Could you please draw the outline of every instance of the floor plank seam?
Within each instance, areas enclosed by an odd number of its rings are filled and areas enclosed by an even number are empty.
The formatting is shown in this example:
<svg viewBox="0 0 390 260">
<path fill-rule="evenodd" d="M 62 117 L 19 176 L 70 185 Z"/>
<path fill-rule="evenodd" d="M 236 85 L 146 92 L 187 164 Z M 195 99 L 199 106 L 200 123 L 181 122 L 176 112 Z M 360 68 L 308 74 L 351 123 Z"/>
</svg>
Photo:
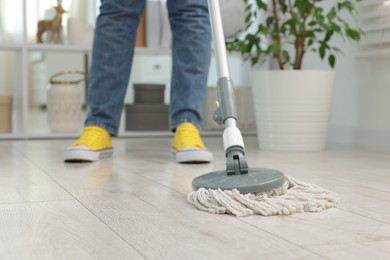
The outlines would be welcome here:
<svg viewBox="0 0 390 260">
<path fill-rule="evenodd" d="M 86 205 L 81 201 L 75 197 L 74 198 L 87 210 L 98 220 L 112 232 L 122 240 L 122 241 L 133 249 L 141 256 L 145 259 L 148 259 L 144 254 L 131 244 L 120 234 L 107 223 L 96 214 Z"/>
<path fill-rule="evenodd" d="M 321 255 L 316 252 L 309 249 L 302 245 L 296 243 L 285 238 L 279 236 L 274 233 L 270 232 L 267 230 L 260 228 L 259 227 L 247 222 L 243 219 L 237 218 L 244 223 L 245 223 L 253 228 L 254 228 L 270 235 L 276 238 L 302 249 L 310 253 L 318 256 L 325 259 L 324 256 Z M 268 216 L 271 217 L 273 216 Z M 284 216 L 287 217 L 289 216 Z"/>
<path fill-rule="evenodd" d="M 174 189 L 173 188 L 163 184 L 159 182 L 145 176 L 136 174 L 135 173 L 131 173 L 131 174 L 135 174 L 136 176 L 148 181 L 149 181 L 160 186 L 168 189 L 185 197 L 186 199 L 187 194 L 184 194 Z M 115 166 L 126 170 L 128 169 L 124 166 L 119 164 L 115 164 Z"/>
<path fill-rule="evenodd" d="M 34 201 L 18 202 L 12 202 L 4 203 L 0 203 L 0 206 L 5 205 L 12 205 L 29 204 L 44 203 L 61 202 L 76 201 L 76 199 L 64 199 L 62 200 L 50 200 Z"/>
<path fill-rule="evenodd" d="M 368 219 L 382 224 L 390 225 L 390 223 L 388 222 L 373 218 L 365 215 L 359 214 L 356 212 L 351 211 L 345 208 L 341 208 L 341 207 L 337 209 L 344 211 L 345 212 L 347 212 L 354 215 Z"/>
</svg>

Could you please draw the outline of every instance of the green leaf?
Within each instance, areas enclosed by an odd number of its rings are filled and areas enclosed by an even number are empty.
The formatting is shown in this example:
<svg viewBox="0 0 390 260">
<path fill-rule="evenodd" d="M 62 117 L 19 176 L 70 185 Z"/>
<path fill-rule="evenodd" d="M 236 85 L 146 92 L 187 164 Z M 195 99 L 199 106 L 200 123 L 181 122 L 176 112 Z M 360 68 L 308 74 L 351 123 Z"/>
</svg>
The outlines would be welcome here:
<svg viewBox="0 0 390 260">
<path fill-rule="evenodd" d="M 328 31 L 325 36 L 324 42 L 328 42 L 331 38 L 333 35 L 333 31 Z"/>
<path fill-rule="evenodd" d="M 333 51 L 342 53 L 342 52 L 339 48 L 335 47 L 332 48 Z"/>
<path fill-rule="evenodd" d="M 266 3 L 261 0 L 256 0 L 256 3 L 259 9 L 262 10 L 266 11 L 268 10 L 268 6 L 267 3 Z"/>
<path fill-rule="evenodd" d="M 330 12 L 327 14 L 327 18 L 328 20 L 332 20 L 336 18 L 337 15 L 336 10 L 335 8 L 332 8 Z"/>
<path fill-rule="evenodd" d="M 272 24 L 273 24 L 274 20 L 274 17 L 273 16 L 269 16 L 266 20 L 266 25 L 269 26 Z"/>
<path fill-rule="evenodd" d="M 339 33 L 341 32 L 341 27 L 338 25 L 334 23 L 331 23 L 331 27 L 334 32 Z"/>
<path fill-rule="evenodd" d="M 286 62 L 284 63 L 289 63 L 290 61 L 290 56 L 288 51 L 284 50 L 282 53 L 284 61 Z"/>
<path fill-rule="evenodd" d="M 322 59 L 324 59 L 325 55 L 326 49 L 324 45 L 321 45 L 319 48 L 319 52 L 321 60 Z"/>
<path fill-rule="evenodd" d="M 252 65 L 256 65 L 258 63 L 259 59 L 258 57 L 255 57 L 251 58 L 251 63 Z"/>
<path fill-rule="evenodd" d="M 329 56 L 328 61 L 330 66 L 332 67 L 330 68 L 334 68 L 335 67 L 336 59 L 334 55 L 332 54 L 330 55 Z"/>
<path fill-rule="evenodd" d="M 340 3 L 339 2 L 337 6 L 339 10 L 346 9 L 351 12 L 354 10 L 354 6 L 352 2 L 350 1 L 344 1 Z"/>
<path fill-rule="evenodd" d="M 355 41 L 359 41 L 361 37 L 361 35 L 359 31 L 357 30 L 352 29 L 348 28 L 347 27 L 346 32 L 347 36 L 351 39 Z"/>
<path fill-rule="evenodd" d="M 272 45 L 272 51 L 275 56 L 279 53 L 280 49 L 280 44 L 276 41 L 274 41 Z"/>
</svg>

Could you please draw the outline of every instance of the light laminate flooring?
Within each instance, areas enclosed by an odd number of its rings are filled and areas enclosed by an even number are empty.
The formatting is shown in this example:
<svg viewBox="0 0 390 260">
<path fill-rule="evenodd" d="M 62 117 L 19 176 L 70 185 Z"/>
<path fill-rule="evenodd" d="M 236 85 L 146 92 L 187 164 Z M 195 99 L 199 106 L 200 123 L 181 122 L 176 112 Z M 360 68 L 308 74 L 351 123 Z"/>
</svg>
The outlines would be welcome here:
<svg viewBox="0 0 390 260">
<path fill-rule="evenodd" d="M 176 164 L 170 150 L 171 138 L 140 138 L 114 139 L 114 156 L 94 163 L 65 164 L 62 160 L 63 149 L 73 140 L 0 141 L 0 259 L 218 259 L 390 259 L 390 153 L 331 145 L 324 151 L 303 153 L 261 151 L 257 149 L 256 137 L 243 137 L 246 144 L 248 164 L 254 167 L 274 168 L 303 181 L 314 183 L 338 193 L 340 197 L 340 207 L 319 213 L 303 213 L 286 216 L 261 217 L 255 216 L 240 218 L 228 215 L 215 215 L 200 211 L 187 202 L 186 196 L 191 190 L 191 181 L 196 176 L 224 168 L 225 160 L 221 137 L 209 137 L 204 139 L 215 158 L 212 164 Z"/>
</svg>

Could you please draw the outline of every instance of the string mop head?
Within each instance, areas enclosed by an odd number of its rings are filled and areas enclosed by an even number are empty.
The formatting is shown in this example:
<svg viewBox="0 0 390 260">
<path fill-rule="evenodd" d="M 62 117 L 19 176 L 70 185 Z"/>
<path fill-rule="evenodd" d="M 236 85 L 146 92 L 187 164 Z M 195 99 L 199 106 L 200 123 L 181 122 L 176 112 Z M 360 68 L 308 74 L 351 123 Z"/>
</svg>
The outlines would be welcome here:
<svg viewBox="0 0 390 260">
<path fill-rule="evenodd" d="M 242 194 L 236 189 L 231 190 L 209 189 L 201 188 L 188 194 L 187 198 L 189 202 L 199 209 L 210 213 L 219 214 L 231 214 L 240 217 L 255 215 L 269 216 L 274 215 L 289 215 L 294 213 L 309 212 L 319 212 L 331 208 L 337 207 L 339 199 L 337 194 L 329 190 L 320 187 L 316 185 L 297 180 L 289 176 L 285 175 L 285 182 L 281 187 L 260 193 L 252 194 L 253 193 Z"/>
</svg>

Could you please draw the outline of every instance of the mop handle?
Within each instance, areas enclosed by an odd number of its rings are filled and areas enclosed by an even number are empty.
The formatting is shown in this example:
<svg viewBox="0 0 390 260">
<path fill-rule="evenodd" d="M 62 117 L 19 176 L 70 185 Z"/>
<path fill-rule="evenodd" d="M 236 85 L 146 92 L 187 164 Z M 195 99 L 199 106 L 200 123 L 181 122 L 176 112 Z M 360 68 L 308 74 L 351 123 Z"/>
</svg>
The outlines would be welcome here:
<svg viewBox="0 0 390 260">
<path fill-rule="evenodd" d="M 212 34 L 214 45 L 214 51 L 216 59 L 217 71 L 217 75 L 220 82 L 226 82 L 227 79 L 232 84 L 228 87 L 217 87 L 218 96 L 222 98 L 218 101 L 227 100 L 231 102 L 221 102 L 224 104 L 218 104 L 224 106 L 223 112 L 229 111 L 229 115 L 234 115 L 233 117 L 223 118 L 225 127 L 236 127 L 236 115 L 234 97 L 232 82 L 230 76 L 228 64 L 224 33 L 221 14 L 220 4 L 219 0 L 208 0 L 209 12 Z M 216 122 L 220 123 L 221 119 L 215 119 Z"/>
<path fill-rule="evenodd" d="M 218 78 L 224 78 L 222 77 L 230 78 L 228 65 L 224 33 L 220 8 L 219 0 L 208 0 L 209 9 L 209 13 L 214 44 L 217 68 Z"/>
<path fill-rule="evenodd" d="M 208 0 L 210 21 L 215 49 L 216 62 L 218 72 L 217 93 L 219 103 L 218 108 L 214 115 L 214 120 L 220 124 L 224 123 L 225 127 L 223 135 L 223 139 L 225 154 L 227 159 L 226 166 L 226 171 L 228 175 L 244 174 L 248 173 L 248 165 L 244 156 L 245 154 L 245 149 L 243 139 L 240 131 L 237 126 L 237 114 L 234 93 L 234 88 L 232 79 L 230 78 L 228 64 L 222 20 L 219 0 Z"/>
</svg>

